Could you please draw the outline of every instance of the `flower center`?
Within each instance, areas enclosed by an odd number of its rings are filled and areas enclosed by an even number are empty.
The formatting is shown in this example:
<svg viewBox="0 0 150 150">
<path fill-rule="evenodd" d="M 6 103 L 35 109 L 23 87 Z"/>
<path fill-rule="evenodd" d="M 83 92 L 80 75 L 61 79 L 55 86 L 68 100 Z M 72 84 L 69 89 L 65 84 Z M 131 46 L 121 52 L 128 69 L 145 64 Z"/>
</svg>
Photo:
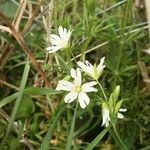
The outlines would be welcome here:
<svg viewBox="0 0 150 150">
<path fill-rule="evenodd" d="M 66 40 L 61 40 L 63 41 L 60 41 L 60 46 L 64 48 L 66 48 L 68 46 L 68 42 L 64 41 Z"/>
<path fill-rule="evenodd" d="M 75 89 L 75 91 L 79 93 L 81 91 L 81 87 L 80 86 L 76 86 Z"/>
</svg>

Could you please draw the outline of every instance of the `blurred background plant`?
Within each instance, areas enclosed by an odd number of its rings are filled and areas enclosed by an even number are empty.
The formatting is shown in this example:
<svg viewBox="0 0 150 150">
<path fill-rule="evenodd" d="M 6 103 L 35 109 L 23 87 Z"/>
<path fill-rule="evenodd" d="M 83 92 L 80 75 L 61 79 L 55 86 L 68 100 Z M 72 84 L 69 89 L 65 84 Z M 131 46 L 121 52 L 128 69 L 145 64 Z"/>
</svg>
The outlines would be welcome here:
<svg viewBox="0 0 150 150">
<path fill-rule="evenodd" d="M 76 67 L 77 61 L 86 59 L 92 63 L 99 63 L 100 58 L 106 56 L 106 68 L 100 81 L 106 91 L 108 97 L 118 84 L 121 88 L 121 96 L 124 100 L 123 107 L 128 108 L 124 120 L 119 120 L 119 132 L 128 149 L 139 149 L 143 150 L 150 149 L 150 127 L 150 116 L 149 112 L 150 108 L 150 80 L 149 75 L 150 69 L 149 42 L 148 23 L 146 19 L 146 14 L 144 1 L 140 0 L 67 0 L 0 0 L 0 100 L 0 141 L 4 149 L 24 149 L 27 147 L 30 149 L 57 149 L 59 150 L 65 148 L 75 106 L 74 102 L 64 106 L 63 95 L 59 92 L 54 90 L 58 81 L 68 75 L 71 67 Z M 91 95 L 92 99 L 91 102 L 85 110 L 77 109 L 74 139 L 72 143 L 73 149 L 85 149 L 90 142 L 105 128 L 100 126 L 102 121 L 100 102 L 103 93 L 99 93 L 100 96 Z M 59 26 L 62 26 L 73 31 L 70 44 L 68 51 L 71 59 L 69 65 L 65 62 L 68 58 L 63 50 L 55 54 L 48 54 L 46 49 L 50 44 L 49 34 L 57 32 Z M 114 133 L 110 130 L 101 141 L 94 149 L 113 150 L 119 149 Z"/>
</svg>

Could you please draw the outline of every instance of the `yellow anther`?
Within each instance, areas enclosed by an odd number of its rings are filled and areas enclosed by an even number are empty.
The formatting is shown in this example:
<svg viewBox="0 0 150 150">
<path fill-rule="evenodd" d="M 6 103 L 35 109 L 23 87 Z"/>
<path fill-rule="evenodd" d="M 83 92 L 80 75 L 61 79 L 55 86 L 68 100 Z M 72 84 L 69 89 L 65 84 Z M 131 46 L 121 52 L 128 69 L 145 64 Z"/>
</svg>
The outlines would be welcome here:
<svg viewBox="0 0 150 150">
<path fill-rule="evenodd" d="M 79 93 L 81 91 L 81 87 L 80 86 L 76 86 L 75 89 L 75 91 Z"/>
</svg>

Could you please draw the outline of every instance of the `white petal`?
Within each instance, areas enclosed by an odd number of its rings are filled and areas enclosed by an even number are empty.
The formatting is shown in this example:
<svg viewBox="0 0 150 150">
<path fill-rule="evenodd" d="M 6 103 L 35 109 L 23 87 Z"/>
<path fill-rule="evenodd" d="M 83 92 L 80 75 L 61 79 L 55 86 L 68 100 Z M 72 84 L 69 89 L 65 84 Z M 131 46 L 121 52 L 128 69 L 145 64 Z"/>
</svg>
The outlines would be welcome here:
<svg viewBox="0 0 150 150">
<path fill-rule="evenodd" d="M 102 106 L 102 125 L 100 126 L 103 126 L 108 127 L 109 125 L 110 118 L 109 115 L 109 111 L 106 107 L 106 106 L 105 102 Z"/>
<path fill-rule="evenodd" d="M 105 68 L 105 64 L 104 66 L 103 64 L 105 60 L 105 57 L 103 57 L 100 61 L 100 62 L 97 68 L 99 73 Z"/>
<path fill-rule="evenodd" d="M 120 107 L 119 112 L 126 112 L 128 110 L 125 108 L 121 108 Z"/>
<path fill-rule="evenodd" d="M 91 81 L 93 82 L 89 82 L 82 85 L 82 90 L 85 92 L 97 92 L 97 89 L 93 87 L 93 86 L 97 84 L 97 82 L 95 81 Z"/>
<path fill-rule="evenodd" d="M 63 33 L 66 38 L 67 33 L 67 29 L 65 28 L 64 27 Z"/>
<path fill-rule="evenodd" d="M 85 65 L 88 67 L 92 67 L 92 65 L 93 64 L 89 63 L 89 61 L 85 60 Z"/>
<path fill-rule="evenodd" d="M 50 52 L 48 53 L 53 53 L 59 50 L 60 49 L 62 48 L 55 46 L 49 46 L 51 47 L 47 47 L 46 50 Z"/>
<path fill-rule="evenodd" d="M 124 117 L 121 113 L 117 113 L 117 117 L 120 119 L 123 119 Z"/>
<path fill-rule="evenodd" d="M 63 39 L 64 37 L 64 33 L 62 25 L 61 27 L 60 25 L 58 29 L 60 37 Z"/>
<path fill-rule="evenodd" d="M 74 88 L 74 84 L 70 82 L 65 80 L 62 80 L 58 82 L 58 86 L 57 84 L 56 90 L 61 91 L 59 90 L 68 91 L 72 91 Z"/>
<path fill-rule="evenodd" d="M 90 100 L 86 93 L 82 92 L 80 92 L 78 96 L 79 103 L 82 109 L 83 108 L 84 108 L 89 104 Z"/>
<path fill-rule="evenodd" d="M 88 65 L 87 67 L 83 62 L 79 61 L 77 63 L 82 70 L 86 72 L 90 72 L 89 71 Z"/>
<path fill-rule="evenodd" d="M 76 99 L 78 95 L 78 93 L 76 92 L 69 92 L 65 97 L 64 99 L 65 103 L 70 103 Z"/>
<path fill-rule="evenodd" d="M 75 79 L 76 77 L 76 70 L 72 68 L 70 71 L 71 77 Z"/>
<path fill-rule="evenodd" d="M 52 40 L 60 41 L 61 39 L 58 35 L 54 34 L 51 34 L 50 37 L 51 41 Z"/>
<path fill-rule="evenodd" d="M 82 81 L 81 72 L 79 68 L 78 67 L 75 71 L 75 69 L 71 69 L 70 71 L 72 79 L 73 77 L 74 79 L 74 83 L 76 86 L 80 86 Z"/>
<path fill-rule="evenodd" d="M 68 30 L 68 32 L 66 37 L 67 43 L 69 41 L 72 31 Z"/>
<path fill-rule="evenodd" d="M 94 67 L 87 61 L 85 61 L 85 65 L 83 62 L 80 61 L 78 62 L 77 63 L 82 70 L 92 76 L 94 75 Z"/>
<path fill-rule="evenodd" d="M 60 41 L 61 40 L 56 40 L 52 38 L 51 39 L 51 43 L 54 47 L 55 46 L 59 45 Z"/>
</svg>

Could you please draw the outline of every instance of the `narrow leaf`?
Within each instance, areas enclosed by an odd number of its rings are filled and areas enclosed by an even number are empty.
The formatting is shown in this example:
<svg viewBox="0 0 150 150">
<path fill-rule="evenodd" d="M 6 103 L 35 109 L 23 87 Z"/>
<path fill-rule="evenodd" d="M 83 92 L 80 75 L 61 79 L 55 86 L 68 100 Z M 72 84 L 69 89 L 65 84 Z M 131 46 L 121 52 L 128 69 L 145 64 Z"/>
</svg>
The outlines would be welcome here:
<svg viewBox="0 0 150 150">
<path fill-rule="evenodd" d="M 108 131 L 109 129 L 109 127 L 105 128 L 92 142 L 87 146 L 86 150 L 93 150 L 93 149 L 98 143 L 105 135 Z"/>
</svg>

